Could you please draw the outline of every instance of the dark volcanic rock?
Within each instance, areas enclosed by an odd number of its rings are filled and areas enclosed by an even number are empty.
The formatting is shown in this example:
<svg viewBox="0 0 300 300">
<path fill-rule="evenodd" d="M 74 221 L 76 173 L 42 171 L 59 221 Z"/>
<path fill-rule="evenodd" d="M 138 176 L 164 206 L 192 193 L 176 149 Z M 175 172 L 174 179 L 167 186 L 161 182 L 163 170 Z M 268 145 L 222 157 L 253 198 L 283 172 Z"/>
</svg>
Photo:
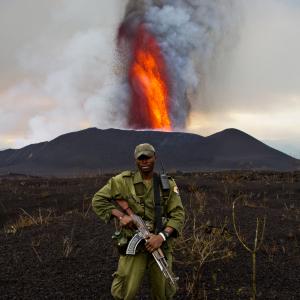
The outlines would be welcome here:
<svg viewBox="0 0 300 300">
<path fill-rule="evenodd" d="M 67 176 L 100 173 L 134 168 L 133 161 L 133 150 L 138 143 L 149 142 L 155 146 L 158 154 L 167 169 L 173 171 L 177 170 L 186 171 L 233 169 L 255 169 L 294 170 L 299 168 L 299 161 L 266 145 L 243 132 L 235 129 L 228 129 L 205 138 L 195 134 L 173 132 L 169 133 L 154 131 L 141 131 L 110 129 L 102 130 L 95 128 L 88 129 L 63 135 L 49 142 L 30 145 L 21 149 L 0 151 L 0 173 L 5 174 L 12 172 L 40 175 L 63 175 Z"/>
<path fill-rule="evenodd" d="M 251 248 L 253 244 L 257 218 L 267 217 L 264 241 L 257 254 L 257 299 L 297 300 L 300 294 L 300 172 L 282 173 L 278 172 L 226 171 L 224 172 L 207 172 L 175 175 L 187 216 L 182 241 L 175 249 L 174 273 L 179 277 L 178 285 L 179 289 L 174 299 L 211 299 L 234 300 L 250 299 L 252 265 L 251 254 L 247 252 L 238 240 L 234 231 L 232 221 L 232 201 L 241 198 L 236 207 L 237 226 L 247 245 Z M 96 299 L 109 300 L 112 275 L 117 267 L 118 256 L 111 240 L 115 223 L 105 224 L 98 219 L 91 208 L 91 199 L 94 193 L 110 179 L 110 175 L 85 178 L 23 178 L 11 176 L 0 177 L 0 300 L 23 299 Z M 200 250 L 202 246 L 197 243 L 194 251 L 199 251 L 197 256 L 190 257 L 189 240 L 203 240 L 208 242 L 204 244 L 206 259 Z M 147 280 L 137 299 L 150 299 Z M 227 242 L 211 246 L 211 241 L 219 239 L 220 228 Z M 200 278 L 195 279 L 196 271 L 200 271 Z M 199 261 L 206 261 L 199 270 Z M 229 248 L 231 255 L 225 258 Z M 206 230 L 199 232 L 199 226 Z M 223 259 L 213 260 L 221 255 Z"/>
</svg>

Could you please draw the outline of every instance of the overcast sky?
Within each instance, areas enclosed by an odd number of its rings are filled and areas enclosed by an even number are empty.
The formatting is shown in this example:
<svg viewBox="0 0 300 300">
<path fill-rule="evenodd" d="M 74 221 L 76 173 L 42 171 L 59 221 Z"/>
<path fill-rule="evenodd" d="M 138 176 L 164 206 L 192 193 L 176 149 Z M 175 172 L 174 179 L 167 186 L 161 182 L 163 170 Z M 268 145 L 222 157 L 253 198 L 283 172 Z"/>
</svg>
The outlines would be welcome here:
<svg viewBox="0 0 300 300">
<path fill-rule="evenodd" d="M 124 121 L 118 117 L 114 103 L 116 94 L 112 92 L 117 80 L 114 51 L 116 27 L 122 18 L 127 1 L 121 0 L 100 1 L 96 0 L 0 0 L 0 149 L 21 147 L 30 143 L 52 139 L 61 134 L 93 126 L 103 128 L 124 126 Z M 239 37 L 230 54 L 229 63 L 219 65 L 208 84 L 209 88 L 205 100 L 200 98 L 194 103 L 187 130 L 205 136 L 227 128 L 237 128 L 294 156 L 300 158 L 300 21 L 300 1 L 278 0 L 254 0 L 244 5 L 239 31 Z"/>
</svg>

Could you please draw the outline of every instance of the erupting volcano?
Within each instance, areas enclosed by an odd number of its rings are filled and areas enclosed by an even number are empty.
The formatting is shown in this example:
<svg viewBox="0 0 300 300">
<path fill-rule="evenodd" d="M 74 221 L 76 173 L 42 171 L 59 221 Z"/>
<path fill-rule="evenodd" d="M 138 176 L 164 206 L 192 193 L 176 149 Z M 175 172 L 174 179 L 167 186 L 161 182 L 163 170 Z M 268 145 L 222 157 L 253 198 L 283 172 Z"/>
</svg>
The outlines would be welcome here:
<svg viewBox="0 0 300 300">
<path fill-rule="evenodd" d="M 208 90 L 211 86 L 208 82 L 218 63 L 218 54 L 224 53 L 223 49 L 228 41 L 228 34 L 238 28 L 235 24 L 233 14 L 235 4 L 240 1 L 234 0 L 197 1 L 185 0 L 128 0 L 124 17 L 121 22 L 118 33 L 118 42 L 117 46 L 119 58 L 118 63 L 117 96 L 122 112 L 121 118 L 126 117 L 121 121 L 123 127 L 138 129 L 156 129 L 169 131 L 173 130 L 178 131 L 185 130 L 189 120 L 190 110 L 201 108 L 198 102 L 208 103 Z M 114 115 L 118 116 L 119 111 Z"/>
<path fill-rule="evenodd" d="M 154 36 L 143 24 L 139 25 L 130 45 L 132 54 L 129 64 L 128 73 L 128 79 L 131 92 L 131 102 L 128 120 L 128 124 L 131 128 L 142 129 L 146 128 L 153 129 L 161 129 L 169 132 L 172 128 L 169 110 L 170 108 L 169 97 L 170 97 L 168 77 L 166 63 L 159 45 Z M 122 39 L 122 34 L 120 38 Z"/>
</svg>

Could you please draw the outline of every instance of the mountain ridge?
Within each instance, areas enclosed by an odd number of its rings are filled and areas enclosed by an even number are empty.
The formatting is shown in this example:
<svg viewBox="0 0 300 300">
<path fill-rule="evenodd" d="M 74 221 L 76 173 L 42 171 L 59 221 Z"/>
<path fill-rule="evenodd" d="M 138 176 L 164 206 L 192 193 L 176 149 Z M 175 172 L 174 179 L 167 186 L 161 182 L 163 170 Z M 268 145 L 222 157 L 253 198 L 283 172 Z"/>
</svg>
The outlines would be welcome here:
<svg viewBox="0 0 300 300">
<path fill-rule="evenodd" d="M 269 170 L 288 171 L 299 170 L 300 161 L 267 145 L 244 132 L 233 128 L 226 129 L 206 137 L 192 133 L 176 132 L 146 131 L 125 130 L 112 128 L 108 129 L 100 129 L 93 127 L 82 130 L 63 134 L 49 141 L 28 145 L 20 149 L 9 149 L 0 151 L 0 174 L 11 173 L 22 173 L 32 175 L 74 176 L 79 175 L 118 171 L 124 169 L 134 169 L 133 152 L 134 148 L 138 143 L 151 142 L 157 150 L 158 155 L 168 170 L 177 171 L 226 170 L 230 169 L 239 170 Z"/>
</svg>

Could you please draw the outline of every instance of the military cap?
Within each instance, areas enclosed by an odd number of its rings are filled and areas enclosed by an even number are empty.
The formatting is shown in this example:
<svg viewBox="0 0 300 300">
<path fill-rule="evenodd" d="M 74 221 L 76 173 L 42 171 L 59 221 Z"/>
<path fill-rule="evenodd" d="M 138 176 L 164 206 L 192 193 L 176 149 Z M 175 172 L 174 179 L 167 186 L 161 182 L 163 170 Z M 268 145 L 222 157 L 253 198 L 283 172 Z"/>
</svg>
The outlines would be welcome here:
<svg viewBox="0 0 300 300">
<path fill-rule="evenodd" d="M 139 158 L 141 155 L 145 155 L 146 156 L 151 157 L 155 155 L 155 151 L 154 147 L 151 144 L 147 143 L 143 143 L 145 144 L 140 144 L 136 146 L 134 153 L 134 155 L 135 159 Z"/>
</svg>

